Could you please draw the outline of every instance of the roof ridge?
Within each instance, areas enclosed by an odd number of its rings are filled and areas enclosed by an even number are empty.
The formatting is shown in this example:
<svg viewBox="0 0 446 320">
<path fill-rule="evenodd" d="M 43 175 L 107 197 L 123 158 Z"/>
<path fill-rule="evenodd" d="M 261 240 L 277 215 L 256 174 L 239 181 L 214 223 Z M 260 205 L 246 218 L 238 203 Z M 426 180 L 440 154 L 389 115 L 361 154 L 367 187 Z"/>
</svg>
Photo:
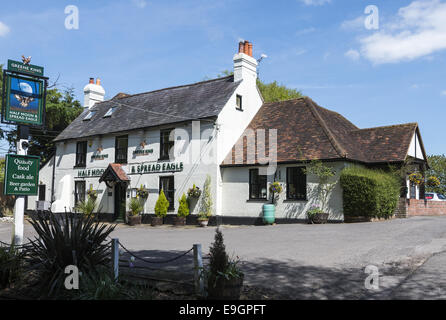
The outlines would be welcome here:
<svg viewBox="0 0 446 320">
<path fill-rule="evenodd" d="M 307 97 L 305 97 L 306 104 L 309 108 L 313 115 L 319 123 L 330 142 L 336 151 L 341 157 L 345 158 L 347 157 L 347 153 L 345 150 L 341 145 L 336 139 L 317 110 L 315 105 L 311 98 Z"/>
<path fill-rule="evenodd" d="M 418 127 L 418 123 L 416 122 L 412 122 L 408 123 L 404 123 L 402 124 L 390 125 L 382 126 L 366 128 L 354 130 L 350 131 L 353 133 L 359 131 L 363 131 L 379 129 L 388 128 L 399 127 L 406 126 L 410 126 L 414 125 Z"/>
<path fill-rule="evenodd" d="M 123 99 L 140 95 L 152 93 L 159 92 L 166 90 L 176 89 L 185 87 L 198 85 L 215 81 L 221 80 L 228 79 L 232 77 L 233 79 L 233 75 L 229 75 L 229 76 L 222 77 L 198 82 L 181 85 L 163 88 L 150 91 L 133 94 L 129 94 L 125 97 Z M 101 103 L 110 101 L 113 99 L 110 99 L 99 103 Z"/>
</svg>

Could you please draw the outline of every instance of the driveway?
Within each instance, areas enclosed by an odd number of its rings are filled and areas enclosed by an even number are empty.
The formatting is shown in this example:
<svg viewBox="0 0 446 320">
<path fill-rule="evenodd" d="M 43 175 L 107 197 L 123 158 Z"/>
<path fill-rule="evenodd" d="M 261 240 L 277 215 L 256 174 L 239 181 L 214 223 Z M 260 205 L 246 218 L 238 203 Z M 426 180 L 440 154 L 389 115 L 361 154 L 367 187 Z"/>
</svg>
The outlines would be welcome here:
<svg viewBox="0 0 446 320">
<path fill-rule="evenodd" d="M 249 285 L 260 286 L 272 289 L 287 297 L 297 299 L 383 299 L 400 297 L 398 291 L 406 288 L 403 284 L 416 274 L 429 260 L 435 254 L 446 250 L 446 217 L 414 217 L 406 219 L 397 219 L 384 222 L 349 224 L 306 225 L 302 224 L 267 226 L 222 226 L 227 252 L 239 256 L 243 262 L 242 266 L 245 272 L 245 282 Z M 215 227 L 201 228 L 188 227 L 178 228 L 165 226 L 156 228 L 145 225 L 134 227 L 119 225 L 112 234 L 126 247 L 137 255 L 159 260 L 172 257 L 191 248 L 194 243 L 202 243 L 204 254 L 207 254 L 215 232 Z M 378 289 L 366 289 L 364 284 L 368 275 L 365 271 L 366 266 L 375 266 L 379 269 Z M 12 224 L 2 223 L 0 227 L 0 240 L 9 241 Z M 176 267 L 188 270 L 192 262 L 191 255 L 187 255 Z M 33 233 L 28 223 L 25 228 L 25 235 L 29 237 Z M 435 268 L 437 278 L 446 279 L 446 272 L 439 274 Z"/>
</svg>

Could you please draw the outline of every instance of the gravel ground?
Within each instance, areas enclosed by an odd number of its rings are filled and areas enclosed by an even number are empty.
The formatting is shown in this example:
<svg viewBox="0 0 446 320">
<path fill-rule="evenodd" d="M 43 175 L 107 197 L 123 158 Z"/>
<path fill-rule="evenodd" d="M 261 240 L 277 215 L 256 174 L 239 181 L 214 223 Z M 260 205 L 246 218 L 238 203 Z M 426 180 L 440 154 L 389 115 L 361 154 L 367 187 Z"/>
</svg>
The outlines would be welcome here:
<svg viewBox="0 0 446 320">
<path fill-rule="evenodd" d="M 382 222 L 350 224 L 305 225 L 305 224 L 265 226 L 222 226 L 227 252 L 240 257 L 245 274 L 245 283 L 250 286 L 272 289 L 282 295 L 296 299 L 379 299 L 398 298 L 398 290 L 402 290 L 404 282 L 421 269 L 432 255 L 446 250 L 446 217 L 414 217 L 407 219 L 398 219 Z M 215 227 L 202 228 L 188 227 L 177 228 L 169 226 L 154 228 L 147 225 L 132 227 L 120 224 L 113 233 L 128 249 L 143 257 L 168 258 L 191 248 L 193 243 L 201 243 L 205 256 L 213 239 Z M 367 277 L 365 267 L 371 265 L 379 267 L 379 290 L 367 290 L 363 284 Z M 0 241 L 9 241 L 12 223 L 0 223 Z M 192 257 L 189 255 L 176 265 L 169 266 L 173 269 L 179 268 L 183 270 L 192 264 Z M 436 270 L 436 278 L 446 279 L 446 271 Z M 25 238 L 33 235 L 29 224 L 25 225 Z"/>
</svg>

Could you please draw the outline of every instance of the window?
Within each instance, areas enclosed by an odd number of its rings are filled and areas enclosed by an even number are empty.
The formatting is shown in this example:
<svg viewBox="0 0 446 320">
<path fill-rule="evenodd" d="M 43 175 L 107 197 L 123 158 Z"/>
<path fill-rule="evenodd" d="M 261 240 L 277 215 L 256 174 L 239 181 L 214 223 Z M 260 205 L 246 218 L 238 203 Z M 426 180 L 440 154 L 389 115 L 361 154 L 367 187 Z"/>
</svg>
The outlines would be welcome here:
<svg viewBox="0 0 446 320">
<path fill-rule="evenodd" d="M 128 136 L 126 135 L 122 136 L 116 137 L 115 146 L 115 163 L 119 163 L 123 164 L 127 163 L 128 145 Z"/>
<path fill-rule="evenodd" d="M 86 184 L 85 181 L 75 181 L 75 203 L 74 203 L 76 207 L 80 201 L 84 201 L 85 199 L 86 188 Z"/>
<path fill-rule="evenodd" d="M 117 108 L 116 105 L 115 107 L 111 107 L 106 113 L 103 117 L 106 118 L 104 117 L 109 117 L 114 113 Z"/>
<path fill-rule="evenodd" d="M 38 200 L 41 201 L 45 201 L 46 197 L 46 185 L 39 185 L 38 194 Z"/>
<path fill-rule="evenodd" d="M 287 200 L 306 200 L 307 196 L 307 186 L 306 175 L 304 171 L 304 167 L 288 167 L 287 170 Z"/>
<path fill-rule="evenodd" d="M 83 120 L 86 121 L 86 120 L 90 120 L 96 113 L 96 111 L 89 111 L 86 116 L 85 116 Z"/>
<path fill-rule="evenodd" d="M 249 199 L 253 200 L 260 199 L 267 199 L 267 179 L 266 175 L 259 175 L 259 170 L 257 169 L 250 169 L 249 172 Z"/>
<path fill-rule="evenodd" d="M 82 142 L 77 142 L 76 149 L 76 159 L 75 166 L 78 167 L 84 167 L 86 166 L 87 146 L 87 141 L 80 141 Z"/>
<path fill-rule="evenodd" d="M 237 105 L 236 109 L 242 111 L 243 111 L 242 98 L 242 96 L 240 95 L 236 95 L 236 107 Z"/>
<path fill-rule="evenodd" d="M 159 188 L 159 192 L 163 191 L 166 197 L 169 202 L 169 206 L 168 210 L 173 212 L 174 208 L 174 196 L 175 192 L 174 185 L 174 176 L 169 176 L 167 177 L 160 177 Z"/>
<path fill-rule="evenodd" d="M 171 133 L 173 129 L 167 129 L 165 130 L 161 130 L 160 135 L 160 160 L 168 160 L 169 158 L 169 153 L 170 149 L 174 146 L 174 142 L 169 139 Z"/>
</svg>

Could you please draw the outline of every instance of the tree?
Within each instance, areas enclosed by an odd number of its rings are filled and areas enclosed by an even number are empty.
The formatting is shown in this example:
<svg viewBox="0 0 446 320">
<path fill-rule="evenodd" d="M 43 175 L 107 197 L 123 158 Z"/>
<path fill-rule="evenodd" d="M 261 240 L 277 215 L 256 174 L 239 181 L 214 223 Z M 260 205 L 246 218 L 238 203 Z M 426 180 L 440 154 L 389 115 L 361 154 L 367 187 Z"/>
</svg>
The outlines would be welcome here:
<svg viewBox="0 0 446 320">
<path fill-rule="evenodd" d="M 427 192 L 436 192 L 442 194 L 446 194 L 446 157 L 443 153 L 442 155 L 432 155 L 428 156 L 428 161 L 430 168 L 425 174 L 426 178 L 429 178 L 430 176 L 434 176 L 438 178 L 440 182 L 440 185 L 436 187 L 427 186 L 426 189 Z"/>
<path fill-rule="evenodd" d="M 44 130 L 38 129 L 30 129 L 30 146 L 27 154 L 40 156 L 42 164 L 43 163 L 47 162 L 55 150 L 53 139 L 69 125 L 83 110 L 79 101 L 74 98 L 73 89 L 68 89 L 63 92 L 59 91 L 56 87 L 47 91 L 46 104 L 46 113 L 45 126 Z M 15 129 L 6 133 L 6 138 L 9 143 L 11 152 L 16 150 L 17 130 Z"/>
<path fill-rule="evenodd" d="M 257 85 L 261 93 L 265 103 L 282 101 L 301 98 L 303 96 L 300 91 L 296 90 L 297 89 L 288 88 L 284 85 L 278 84 L 276 80 L 270 83 L 266 83 L 257 78 Z M 223 70 L 219 75 L 218 73 L 217 78 L 233 75 L 233 72 L 228 70 Z M 204 78 L 208 80 L 208 77 Z"/>
</svg>

